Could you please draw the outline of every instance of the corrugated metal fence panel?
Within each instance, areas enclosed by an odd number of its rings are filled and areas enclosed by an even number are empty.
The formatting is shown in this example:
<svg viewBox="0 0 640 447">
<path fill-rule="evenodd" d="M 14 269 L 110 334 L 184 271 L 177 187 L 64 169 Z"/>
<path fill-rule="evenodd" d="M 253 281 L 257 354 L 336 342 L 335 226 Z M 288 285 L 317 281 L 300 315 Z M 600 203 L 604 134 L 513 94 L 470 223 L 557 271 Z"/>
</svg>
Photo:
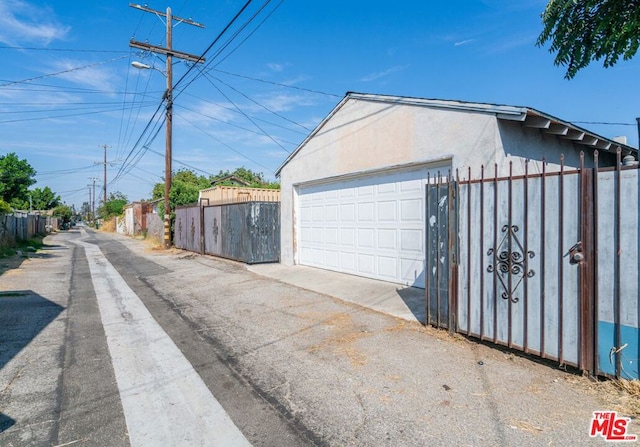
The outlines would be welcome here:
<svg viewBox="0 0 640 447">
<path fill-rule="evenodd" d="M 248 218 L 246 228 L 248 229 L 251 249 L 247 256 L 247 263 L 275 262 L 279 261 L 280 247 L 280 202 L 251 202 L 247 204 L 248 208 Z"/>
<path fill-rule="evenodd" d="M 222 246 L 221 241 L 222 237 L 221 218 L 221 206 L 210 206 L 208 207 L 204 207 L 204 231 L 205 253 L 218 256 L 222 254 Z"/>
<path fill-rule="evenodd" d="M 580 238 L 580 176 L 574 173 L 562 175 L 492 179 L 475 182 L 462 182 L 458 185 L 459 213 L 459 256 L 457 326 L 459 332 L 577 366 L 580 347 L 580 328 L 578 324 L 580 313 L 580 303 L 578 267 L 569 263 L 568 251 Z"/>
<path fill-rule="evenodd" d="M 187 218 L 187 207 L 182 207 L 180 208 L 176 208 L 175 212 L 174 231 L 174 244 L 177 248 L 184 249 L 188 249 L 187 238 L 188 229 Z"/>
<path fill-rule="evenodd" d="M 247 224 L 248 204 L 240 204 L 226 205 L 221 207 L 221 224 L 223 236 L 221 239 L 221 255 L 228 258 L 244 262 L 248 262 L 247 258 L 249 255 L 251 247 L 248 228 L 246 228 Z"/>
<path fill-rule="evenodd" d="M 174 230 L 174 245 L 178 248 L 201 253 L 201 235 L 200 230 L 201 226 L 200 207 L 196 206 L 194 207 L 180 207 L 176 209 L 176 214 Z"/>
<path fill-rule="evenodd" d="M 178 248 L 201 253 L 203 247 L 205 253 L 228 258 L 248 263 L 275 262 L 279 261 L 280 245 L 280 202 L 245 202 L 241 203 L 213 206 L 199 207 L 183 207 L 176 209 L 175 235 L 174 244 Z M 200 229 L 201 221 L 203 241 L 202 246 Z"/>
<path fill-rule="evenodd" d="M 201 251 L 201 217 L 200 213 L 202 208 L 198 207 L 191 207 L 187 208 L 186 223 L 188 227 L 186 237 L 188 250 L 200 253 Z"/>
<path fill-rule="evenodd" d="M 597 298 L 597 362 L 599 373 L 631 379 L 640 379 L 639 363 L 640 359 L 640 316 L 638 290 L 640 282 L 640 259 L 639 255 L 640 237 L 639 210 L 640 172 L 637 168 L 618 171 L 597 172 Z"/>
</svg>

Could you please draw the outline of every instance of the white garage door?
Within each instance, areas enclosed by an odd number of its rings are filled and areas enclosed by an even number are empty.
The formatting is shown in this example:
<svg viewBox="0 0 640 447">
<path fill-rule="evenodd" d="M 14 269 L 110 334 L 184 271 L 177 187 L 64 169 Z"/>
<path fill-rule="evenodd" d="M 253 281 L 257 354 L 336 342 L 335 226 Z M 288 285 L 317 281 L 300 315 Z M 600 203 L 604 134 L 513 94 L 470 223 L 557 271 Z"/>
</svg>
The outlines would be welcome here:
<svg viewBox="0 0 640 447">
<path fill-rule="evenodd" d="M 428 169 L 423 168 L 362 177 L 346 181 L 329 183 L 300 188 L 298 192 L 298 260 L 301 264 L 424 288 L 425 244 L 425 187 Z"/>
</svg>

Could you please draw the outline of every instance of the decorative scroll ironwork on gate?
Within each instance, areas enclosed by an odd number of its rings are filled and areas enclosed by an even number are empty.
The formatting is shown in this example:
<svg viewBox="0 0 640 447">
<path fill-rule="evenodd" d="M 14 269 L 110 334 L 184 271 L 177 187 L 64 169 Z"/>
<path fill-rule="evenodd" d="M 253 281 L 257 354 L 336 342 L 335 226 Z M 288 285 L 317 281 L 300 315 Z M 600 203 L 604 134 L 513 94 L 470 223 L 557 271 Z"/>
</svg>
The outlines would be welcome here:
<svg viewBox="0 0 640 447">
<path fill-rule="evenodd" d="M 487 271 L 494 274 L 498 279 L 501 285 L 504 290 L 501 295 L 502 298 L 517 303 L 520 299 L 514 294 L 525 276 L 529 278 L 535 275 L 534 269 L 527 269 L 527 258 L 533 258 L 536 254 L 532 251 L 525 251 L 516 234 L 520 228 L 516 225 L 504 225 L 501 232 L 505 234 L 497 248 L 490 248 L 486 254 L 493 257 L 493 264 L 489 264 Z M 514 279 L 517 283 L 513 284 Z"/>
</svg>

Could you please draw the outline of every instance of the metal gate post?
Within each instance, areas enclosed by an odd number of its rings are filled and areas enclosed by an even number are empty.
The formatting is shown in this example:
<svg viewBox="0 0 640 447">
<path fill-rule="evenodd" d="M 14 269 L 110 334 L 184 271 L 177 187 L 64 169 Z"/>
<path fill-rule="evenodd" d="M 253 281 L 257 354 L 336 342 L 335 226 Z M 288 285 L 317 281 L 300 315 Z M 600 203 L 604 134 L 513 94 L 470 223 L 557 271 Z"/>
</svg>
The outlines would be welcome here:
<svg viewBox="0 0 640 447">
<path fill-rule="evenodd" d="M 580 182 L 581 186 L 580 221 L 581 249 L 584 257 L 580 265 L 579 275 L 580 287 L 580 343 L 579 368 L 593 375 L 597 375 L 597 337 L 595 332 L 597 327 L 596 296 L 597 292 L 596 268 L 597 256 L 596 216 L 597 210 L 597 195 L 595 189 L 595 176 L 597 176 L 597 169 L 585 169 L 584 164 L 584 154 L 581 152 Z M 597 167 L 597 150 L 594 160 Z"/>
<path fill-rule="evenodd" d="M 449 309 L 448 328 L 450 333 L 457 333 L 458 291 L 458 243 L 459 239 L 458 234 L 458 203 L 457 199 L 458 193 L 458 187 L 457 178 L 454 182 L 450 171 L 449 173 L 448 204 L 448 224 L 449 232 L 448 236 L 449 250 L 449 266 L 450 270 L 449 283 Z"/>
</svg>

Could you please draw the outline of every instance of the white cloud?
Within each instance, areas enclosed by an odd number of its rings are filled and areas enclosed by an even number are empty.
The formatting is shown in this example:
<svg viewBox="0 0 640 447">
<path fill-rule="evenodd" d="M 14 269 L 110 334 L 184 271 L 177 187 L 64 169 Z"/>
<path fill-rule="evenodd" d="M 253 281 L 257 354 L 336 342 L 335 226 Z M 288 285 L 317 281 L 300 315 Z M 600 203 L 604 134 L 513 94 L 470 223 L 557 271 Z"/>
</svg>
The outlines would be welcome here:
<svg viewBox="0 0 640 447">
<path fill-rule="evenodd" d="M 296 107 L 312 105 L 314 104 L 312 99 L 303 95 L 291 95 L 279 93 L 268 95 L 263 95 L 256 99 L 256 101 L 268 109 L 274 112 L 283 112 L 292 110 Z M 256 110 L 263 111 L 265 110 L 255 105 L 251 105 L 250 110 Z"/>
<path fill-rule="evenodd" d="M 462 46 L 467 45 L 474 42 L 476 40 L 474 39 L 465 39 L 467 40 L 457 41 L 459 42 L 454 42 L 454 46 L 459 47 L 457 46 Z"/>
<path fill-rule="evenodd" d="M 377 80 L 403 70 L 409 66 L 405 65 L 406 66 L 395 66 L 381 72 L 372 73 L 364 77 L 359 81 L 365 82 L 369 82 Z"/>
<path fill-rule="evenodd" d="M 270 63 L 266 65 L 269 69 L 275 72 L 282 72 L 284 69 L 284 65 L 276 63 Z"/>
<path fill-rule="evenodd" d="M 21 0 L 2 0 L 0 3 L 0 42 L 10 45 L 16 45 L 22 43 L 35 42 L 47 45 L 52 41 L 64 39 L 70 30 L 70 27 L 62 25 L 55 19 L 53 11 L 49 8 L 41 6 L 35 6 Z"/>
<path fill-rule="evenodd" d="M 102 65 L 93 65 L 84 61 L 62 59 L 54 61 L 51 65 L 53 71 L 60 73 L 57 76 L 77 84 L 107 92 L 116 90 L 112 76 L 109 70 Z"/>
</svg>

